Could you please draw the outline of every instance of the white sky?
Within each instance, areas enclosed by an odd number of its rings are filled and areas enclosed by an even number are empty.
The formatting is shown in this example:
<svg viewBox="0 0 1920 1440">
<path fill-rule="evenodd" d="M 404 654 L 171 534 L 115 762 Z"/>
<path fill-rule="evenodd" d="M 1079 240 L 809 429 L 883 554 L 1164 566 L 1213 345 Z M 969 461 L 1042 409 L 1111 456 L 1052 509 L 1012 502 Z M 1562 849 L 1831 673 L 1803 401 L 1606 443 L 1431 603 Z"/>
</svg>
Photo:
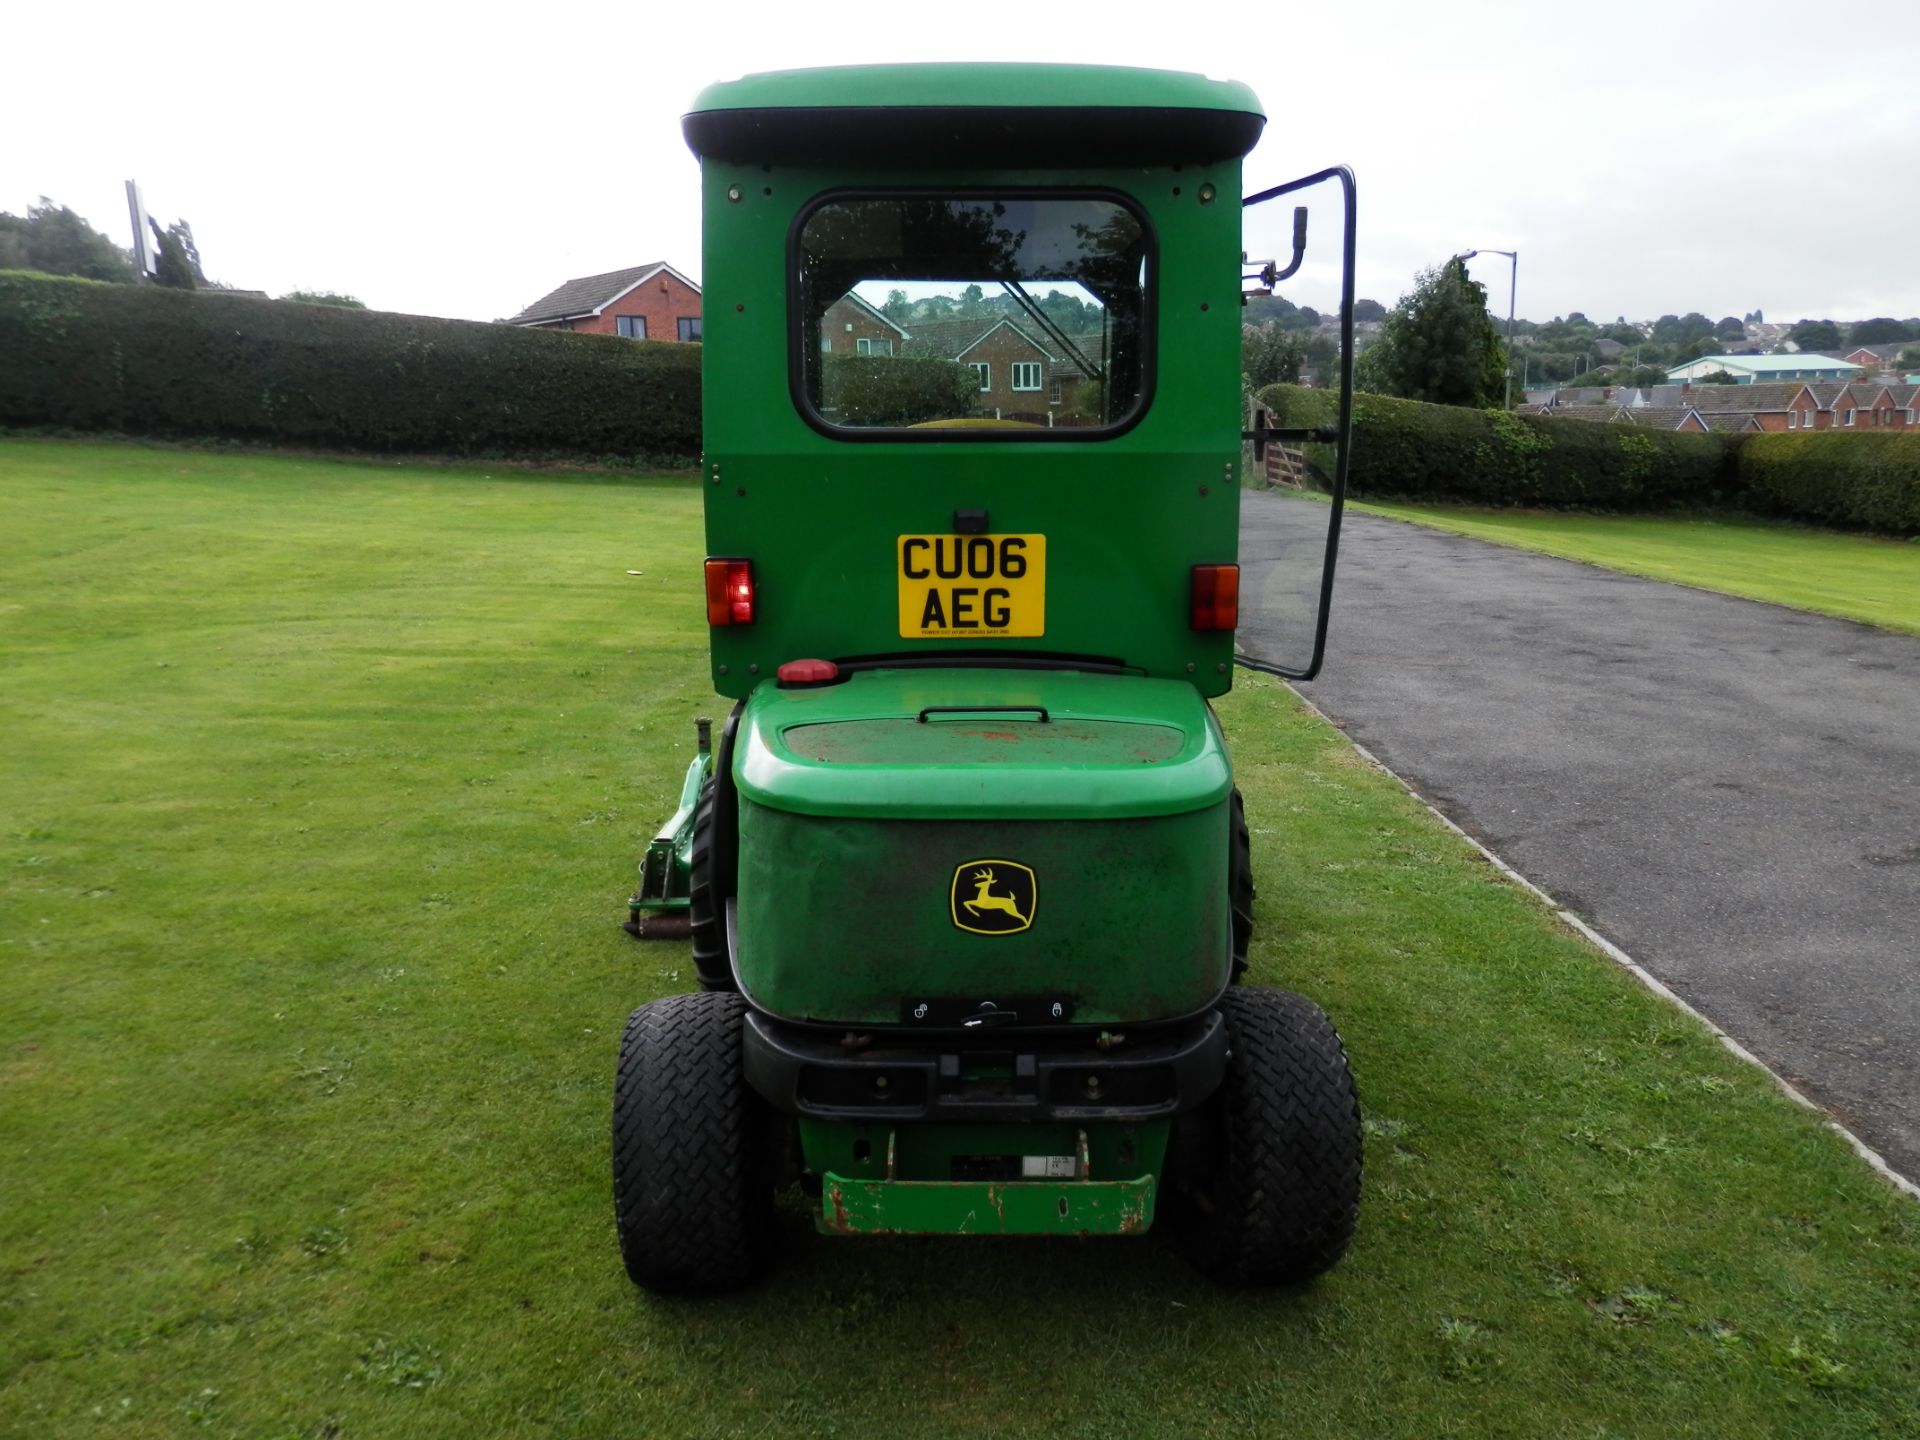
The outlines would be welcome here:
<svg viewBox="0 0 1920 1440">
<path fill-rule="evenodd" d="M 895 3 L 633 3 L 268 5 L 109 3 L 32 6 L 8 17 L 0 67 L 0 209 L 20 213 L 44 192 L 123 244 L 129 239 L 121 181 L 138 177 L 154 217 L 190 219 L 211 277 L 246 288 L 345 290 L 380 308 L 487 320 L 513 313 L 566 279 L 662 258 L 699 275 L 697 170 L 677 121 L 704 82 L 772 68 L 891 61 L 1020 59 L 1146 65 L 1245 79 L 1261 94 L 1271 121 L 1245 172 L 1249 191 L 1340 161 L 1357 169 L 1361 198 L 1359 293 L 1392 304 L 1419 269 L 1466 247 L 1518 249 L 1519 314 L 1538 321 L 1577 308 L 1599 321 L 1699 309 L 1714 317 L 1762 308 L 1769 319 L 1920 314 L 1920 26 L 1900 3 L 1833 12 L 1772 0 L 1709 7 L 1357 0 L 1338 6 L 1103 0 L 1021 24 L 1018 11 Z M 1333 301 L 1333 210 L 1314 211 L 1312 261 L 1281 294 L 1326 309 Z M 1488 255 L 1472 267 L 1504 311 L 1509 264 Z M 1270 236 L 1249 236 L 1256 256 L 1281 248 L 1288 216 L 1271 206 Z"/>
</svg>

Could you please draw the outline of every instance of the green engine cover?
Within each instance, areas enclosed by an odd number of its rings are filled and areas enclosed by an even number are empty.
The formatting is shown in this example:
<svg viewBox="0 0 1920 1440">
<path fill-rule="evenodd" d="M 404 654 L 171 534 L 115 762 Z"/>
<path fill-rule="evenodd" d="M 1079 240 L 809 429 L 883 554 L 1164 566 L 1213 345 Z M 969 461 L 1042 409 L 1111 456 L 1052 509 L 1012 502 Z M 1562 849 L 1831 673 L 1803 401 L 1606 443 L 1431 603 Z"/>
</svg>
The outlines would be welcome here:
<svg viewBox="0 0 1920 1440">
<path fill-rule="evenodd" d="M 1189 685 L 1128 676 L 974 670 L 863 672 L 839 686 L 755 692 L 744 716 L 734 764 L 741 796 L 736 927 L 737 974 L 755 1005 L 778 1017 L 857 1026 L 913 1022 L 921 1004 L 937 1012 L 986 1000 L 1022 1008 L 1022 1020 L 1059 1018 L 1077 1023 L 1136 1024 L 1200 1011 L 1216 997 L 1230 975 L 1227 870 L 1231 779 L 1217 726 Z M 1060 1001 L 1059 1017 L 1023 1011 Z"/>
</svg>

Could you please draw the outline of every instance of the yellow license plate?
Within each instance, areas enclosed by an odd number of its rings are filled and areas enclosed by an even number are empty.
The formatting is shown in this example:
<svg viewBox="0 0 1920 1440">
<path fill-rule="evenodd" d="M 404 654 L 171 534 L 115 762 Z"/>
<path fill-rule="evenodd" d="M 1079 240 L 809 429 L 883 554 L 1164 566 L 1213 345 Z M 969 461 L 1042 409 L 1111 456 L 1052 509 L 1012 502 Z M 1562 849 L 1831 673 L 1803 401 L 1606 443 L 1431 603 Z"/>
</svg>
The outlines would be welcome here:
<svg viewBox="0 0 1920 1440">
<path fill-rule="evenodd" d="M 1032 638 L 1045 634 L 1045 536 L 1037 534 L 939 535 L 898 536 L 899 634 L 905 638 Z"/>
</svg>

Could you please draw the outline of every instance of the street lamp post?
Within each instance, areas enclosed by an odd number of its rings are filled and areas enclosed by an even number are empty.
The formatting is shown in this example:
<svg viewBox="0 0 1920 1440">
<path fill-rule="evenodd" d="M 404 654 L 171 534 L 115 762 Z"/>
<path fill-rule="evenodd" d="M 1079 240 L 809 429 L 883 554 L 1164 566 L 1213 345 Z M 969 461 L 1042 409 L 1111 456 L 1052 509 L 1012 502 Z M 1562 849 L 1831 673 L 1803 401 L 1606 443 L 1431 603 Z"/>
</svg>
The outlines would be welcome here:
<svg viewBox="0 0 1920 1440">
<path fill-rule="evenodd" d="M 1507 355 L 1505 371 L 1505 407 L 1511 410 L 1512 354 L 1515 318 L 1515 301 L 1517 294 L 1517 251 L 1488 249 L 1462 251 L 1455 257 L 1464 261 L 1483 253 L 1496 254 L 1507 258 L 1511 261 L 1509 314 L 1507 328 Z"/>
</svg>

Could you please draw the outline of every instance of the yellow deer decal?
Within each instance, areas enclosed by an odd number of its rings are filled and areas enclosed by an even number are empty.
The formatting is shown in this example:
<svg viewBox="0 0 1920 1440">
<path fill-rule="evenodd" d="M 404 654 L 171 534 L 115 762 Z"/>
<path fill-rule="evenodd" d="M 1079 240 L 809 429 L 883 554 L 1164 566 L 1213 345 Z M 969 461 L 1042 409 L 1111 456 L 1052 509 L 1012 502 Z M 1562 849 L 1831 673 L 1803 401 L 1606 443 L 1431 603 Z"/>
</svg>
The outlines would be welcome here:
<svg viewBox="0 0 1920 1440">
<path fill-rule="evenodd" d="M 995 877 L 991 867 L 974 872 L 972 878 L 976 891 L 974 899 L 962 901 L 960 906 L 977 918 L 985 911 L 999 911 L 1010 915 L 1024 925 L 1028 923 L 1027 917 L 1018 912 L 1015 898 L 1010 895 L 996 895 L 989 893 Z"/>
</svg>

